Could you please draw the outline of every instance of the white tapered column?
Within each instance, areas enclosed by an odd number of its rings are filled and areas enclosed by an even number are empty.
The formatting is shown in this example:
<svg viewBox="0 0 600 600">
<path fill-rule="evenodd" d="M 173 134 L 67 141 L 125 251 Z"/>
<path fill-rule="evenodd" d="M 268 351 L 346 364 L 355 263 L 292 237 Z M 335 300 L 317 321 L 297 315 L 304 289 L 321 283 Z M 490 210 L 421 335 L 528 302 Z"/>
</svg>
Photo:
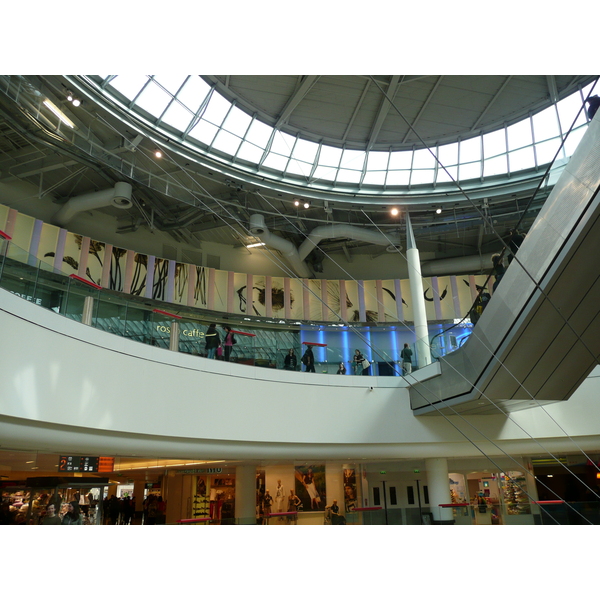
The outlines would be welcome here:
<svg viewBox="0 0 600 600">
<path fill-rule="evenodd" d="M 428 328 L 423 287 L 419 254 L 415 241 L 408 211 L 406 217 L 407 247 L 406 252 L 413 310 L 413 317 L 416 339 L 417 366 L 421 368 L 431 363 L 431 358 Z"/>
</svg>

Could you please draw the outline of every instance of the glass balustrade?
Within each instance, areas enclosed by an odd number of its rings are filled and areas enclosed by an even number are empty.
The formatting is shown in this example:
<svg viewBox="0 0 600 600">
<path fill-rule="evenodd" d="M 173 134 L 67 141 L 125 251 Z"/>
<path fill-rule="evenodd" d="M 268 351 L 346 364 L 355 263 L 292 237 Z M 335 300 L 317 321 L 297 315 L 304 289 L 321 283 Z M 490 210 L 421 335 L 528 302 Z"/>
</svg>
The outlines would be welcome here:
<svg viewBox="0 0 600 600">
<path fill-rule="evenodd" d="M 395 332 L 388 332 L 387 337 L 376 344 L 371 341 L 377 333 L 364 325 L 356 328 L 315 324 L 285 323 L 279 328 L 260 327 L 260 323 L 236 324 L 232 316 L 198 311 L 186 307 L 185 312 L 198 314 L 175 315 L 168 312 L 181 312 L 181 306 L 129 295 L 102 288 L 82 277 L 56 269 L 51 262 L 39 260 L 7 239 L 0 237 L 0 286 L 5 289 L 41 307 L 51 310 L 68 318 L 88 324 L 97 329 L 135 341 L 165 349 L 173 348 L 182 353 L 202 357 L 206 357 L 205 334 L 209 324 L 215 322 L 223 342 L 225 334 L 223 325 L 229 321 L 238 342 L 231 349 L 230 362 L 276 369 L 284 369 L 286 356 L 292 347 L 297 359 L 295 371 L 305 371 L 301 359 L 308 345 L 312 346 L 315 359 L 315 373 L 337 374 L 341 364 L 345 366 L 345 375 L 362 375 L 363 370 L 353 359 L 356 345 L 371 364 L 369 374 L 380 376 L 405 376 L 400 357 L 402 346 Z M 413 372 L 419 369 L 420 355 L 424 348 L 431 348 L 431 357 L 424 363 L 433 362 L 460 347 L 470 334 L 472 325 L 468 324 L 432 333 L 423 345 L 416 342 L 411 343 Z M 406 336 L 413 334 L 409 328 L 401 324 L 391 324 L 389 329 L 397 329 Z M 346 334 L 355 336 L 354 341 L 339 342 Z M 316 333 L 323 343 L 306 341 Z M 178 339 L 172 340 L 177 330 L 172 333 L 173 322 L 177 322 Z"/>
</svg>

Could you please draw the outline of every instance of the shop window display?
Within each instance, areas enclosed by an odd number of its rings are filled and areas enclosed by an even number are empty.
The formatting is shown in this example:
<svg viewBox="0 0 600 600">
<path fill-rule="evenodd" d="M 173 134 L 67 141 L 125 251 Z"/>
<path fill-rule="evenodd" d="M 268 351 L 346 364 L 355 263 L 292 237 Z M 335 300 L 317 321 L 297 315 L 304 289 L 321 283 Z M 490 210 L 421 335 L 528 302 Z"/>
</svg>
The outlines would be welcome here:
<svg viewBox="0 0 600 600">
<path fill-rule="evenodd" d="M 516 471 L 508 471 L 510 472 L 500 474 L 500 484 L 502 492 L 503 500 L 508 515 L 514 515 L 531 514 L 531 508 L 527 494 L 527 485 L 525 476 L 522 472 Z"/>
</svg>

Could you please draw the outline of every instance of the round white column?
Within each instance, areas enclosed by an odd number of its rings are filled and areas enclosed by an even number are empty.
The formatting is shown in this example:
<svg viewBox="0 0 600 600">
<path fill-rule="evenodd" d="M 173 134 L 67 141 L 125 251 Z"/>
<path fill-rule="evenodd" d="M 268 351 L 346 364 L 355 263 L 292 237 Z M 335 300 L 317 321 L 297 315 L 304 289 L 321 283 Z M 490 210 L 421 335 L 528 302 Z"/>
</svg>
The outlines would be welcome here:
<svg viewBox="0 0 600 600">
<path fill-rule="evenodd" d="M 238 524 L 245 525 L 256 525 L 256 465 L 236 466 L 236 485 L 235 508 L 235 516 Z"/>
<path fill-rule="evenodd" d="M 417 366 L 421 368 L 431 363 L 431 357 L 429 337 L 423 286 L 419 253 L 418 248 L 417 250 L 409 215 L 407 212 L 406 216 L 407 244 L 406 254 L 411 294 L 416 342 Z"/>
<path fill-rule="evenodd" d="M 438 505 L 443 504 L 451 504 L 447 458 L 431 458 L 425 460 L 425 464 L 427 473 L 427 481 L 430 509 L 433 516 L 433 521 L 437 524 L 454 524 L 452 508 L 443 508 Z"/>
</svg>

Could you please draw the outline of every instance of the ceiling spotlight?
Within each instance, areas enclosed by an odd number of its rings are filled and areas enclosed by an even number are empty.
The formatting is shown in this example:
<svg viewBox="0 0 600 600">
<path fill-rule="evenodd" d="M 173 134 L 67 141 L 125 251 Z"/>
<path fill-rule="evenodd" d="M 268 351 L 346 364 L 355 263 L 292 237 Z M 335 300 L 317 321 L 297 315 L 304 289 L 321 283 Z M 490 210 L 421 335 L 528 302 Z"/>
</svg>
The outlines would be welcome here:
<svg viewBox="0 0 600 600">
<path fill-rule="evenodd" d="M 399 209 L 394 207 L 394 208 L 391 209 L 391 215 L 393 216 L 397 216 L 399 213 Z"/>
<path fill-rule="evenodd" d="M 436 210 L 436 214 L 440 214 L 442 213 L 442 209 L 441 208 L 437 208 Z"/>
<path fill-rule="evenodd" d="M 310 206 L 310 202 L 306 201 L 305 201 L 303 205 L 305 209 L 308 209 Z"/>
<path fill-rule="evenodd" d="M 246 248 L 252 248 L 264 246 L 267 245 L 263 242 L 257 242 L 259 243 L 254 243 L 246 245 Z"/>
<path fill-rule="evenodd" d="M 81 105 L 81 100 L 77 98 L 73 98 L 72 102 L 73 104 L 73 106 L 77 107 Z"/>
<path fill-rule="evenodd" d="M 300 205 L 300 201 L 299 199 L 295 199 L 294 202 L 294 206 L 299 207 Z"/>
<path fill-rule="evenodd" d="M 72 92 L 68 91 L 70 92 L 67 92 L 67 96 L 66 97 L 69 102 L 72 102 L 74 98 Z"/>
<path fill-rule="evenodd" d="M 155 157 L 161 159 L 163 155 L 161 151 L 158 148 L 154 153 Z"/>
</svg>

